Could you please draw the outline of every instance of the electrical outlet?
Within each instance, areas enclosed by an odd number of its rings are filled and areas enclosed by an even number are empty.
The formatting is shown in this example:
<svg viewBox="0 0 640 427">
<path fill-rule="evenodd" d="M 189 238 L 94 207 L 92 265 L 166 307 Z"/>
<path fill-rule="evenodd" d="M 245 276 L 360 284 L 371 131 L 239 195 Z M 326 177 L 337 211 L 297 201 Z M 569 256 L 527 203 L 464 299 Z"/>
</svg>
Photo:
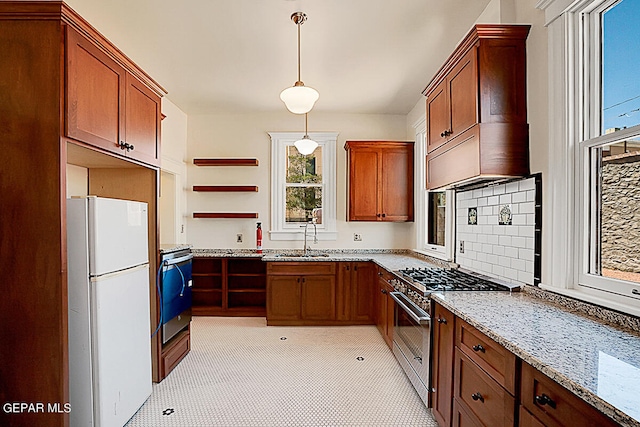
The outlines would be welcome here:
<svg viewBox="0 0 640 427">
<path fill-rule="evenodd" d="M 361 234 L 354 233 L 354 238 L 353 236 L 354 241 L 362 241 L 362 237 Z"/>
<path fill-rule="evenodd" d="M 243 241 L 243 234 L 239 233 L 237 235 L 237 243 L 242 243 Z"/>
<path fill-rule="evenodd" d="M 459 253 L 464 253 L 464 241 L 461 240 L 459 243 Z"/>
</svg>

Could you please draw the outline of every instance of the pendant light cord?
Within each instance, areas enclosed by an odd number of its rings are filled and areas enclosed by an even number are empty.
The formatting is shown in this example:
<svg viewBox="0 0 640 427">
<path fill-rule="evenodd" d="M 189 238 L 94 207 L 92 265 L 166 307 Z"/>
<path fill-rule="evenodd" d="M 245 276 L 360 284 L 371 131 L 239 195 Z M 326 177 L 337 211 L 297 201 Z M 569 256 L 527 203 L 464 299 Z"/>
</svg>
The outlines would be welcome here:
<svg viewBox="0 0 640 427">
<path fill-rule="evenodd" d="M 301 44 L 300 40 L 301 28 L 302 20 L 297 23 L 298 44 L 298 81 L 301 81 L 300 77 L 301 75 Z"/>
</svg>

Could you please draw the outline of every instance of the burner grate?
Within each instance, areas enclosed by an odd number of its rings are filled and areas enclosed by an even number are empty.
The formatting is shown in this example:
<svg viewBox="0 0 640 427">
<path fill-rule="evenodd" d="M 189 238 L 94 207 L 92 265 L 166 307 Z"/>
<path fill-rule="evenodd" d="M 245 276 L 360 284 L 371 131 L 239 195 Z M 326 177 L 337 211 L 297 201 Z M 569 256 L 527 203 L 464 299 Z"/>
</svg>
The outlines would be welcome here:
<svg viewBox="0 0 640 427">
<path fill-rule="evenodd" d="M 424 286 L 427 291 L 502 291 L 509 290 L 509 288 L 500 284 L 474 276 L 458 270 L 452 270 L 441 268 L 410 268 L 399 270 L 399 273 L 403 276 Z"/>
</svg>

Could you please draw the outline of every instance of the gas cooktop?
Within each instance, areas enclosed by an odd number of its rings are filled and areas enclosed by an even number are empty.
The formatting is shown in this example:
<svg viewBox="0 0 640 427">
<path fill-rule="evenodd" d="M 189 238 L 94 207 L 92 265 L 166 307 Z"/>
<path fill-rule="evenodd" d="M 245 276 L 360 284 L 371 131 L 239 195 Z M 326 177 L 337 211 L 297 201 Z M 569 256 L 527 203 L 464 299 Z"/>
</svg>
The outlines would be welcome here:
<svg viewBox="0 0 640 427">
<path fill-rule="evenodd" d="M 452 291 L 508 291 L 516 289 L 513 285 L 498 283 L 492 279 L 481 277 L 456 269 L 434 268 L 409 268 L 396 271 L 398 275 L 413 284 L 418 284 L 425 288 L 425 293 L 433 292 Z"/>
</svg>

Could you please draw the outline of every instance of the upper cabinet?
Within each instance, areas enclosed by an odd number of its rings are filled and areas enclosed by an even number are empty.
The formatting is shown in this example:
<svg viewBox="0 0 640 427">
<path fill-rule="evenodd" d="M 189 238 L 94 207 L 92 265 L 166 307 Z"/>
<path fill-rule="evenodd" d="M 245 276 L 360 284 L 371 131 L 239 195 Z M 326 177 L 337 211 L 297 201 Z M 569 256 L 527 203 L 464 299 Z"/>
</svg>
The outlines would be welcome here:
<svg viewBox="0 0 640 427">
<path fill-rule="evenodd" d="M 529 174 L 528 128 L 526 106 L 526 40 L 530 25 L 492 25 L 478 24 L 470 31 L 431 81 L 423 93 L 426 95 L 427 147 L 427 188 L 434 189 L 465 184 L 481 180 L 525 175 Z"/>
<path fill-rule="evenodd" d="M 414 146 L 413 142 L 378 141 L 347 141 L 345 145 L 347 152 L 348 174 L 348 221 L 383 221 L 396 222 L 413 221 L 413 179 Z"/>
<path fill-rule="evenodd" d="M 118 60 L 116 56 L 69 26 L 66 32 L 66 89 L 65 112 L 65 133 L 67 137 L 131 159 L 155 166 L 159 166 L 160 154 L 160 136 L 161 102 L 159 94 L 141 81 Z"/>
</svg>

